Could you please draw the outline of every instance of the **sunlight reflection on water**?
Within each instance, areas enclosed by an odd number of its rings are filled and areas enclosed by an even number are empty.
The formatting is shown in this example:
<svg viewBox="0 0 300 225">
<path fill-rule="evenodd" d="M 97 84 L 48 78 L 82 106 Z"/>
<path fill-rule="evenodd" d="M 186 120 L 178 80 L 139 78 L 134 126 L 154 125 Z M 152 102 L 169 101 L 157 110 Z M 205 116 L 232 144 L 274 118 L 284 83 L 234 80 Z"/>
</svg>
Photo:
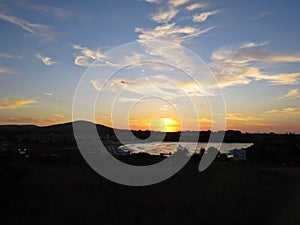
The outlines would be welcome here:
<svg viewBox="0 0 300 225">
<path fill-rule="evenodd" d="M 140 143 L 126 144 L 119 147 L 120 149 L 124 151 L 128 151 L 132 154 L 133 153 L 142 153 L 140 152 L 148 153 L 154 155 L 174 153 L 176 151 L 179 144 L 189 150 L 191 154 L 195 153 L 199 153 L 202 148 L 206 149 L 207 143 L 201 142 L 197 143 L 193 142 L 179 142 L 181 143 L 175 142 L 152 142 L 150 143 Z M 230 150 L 235 149 L 242 149 L 247 148 L 254 144 L 250 143 L 222 143 L 220 151 L 222 153 L 228 153 Z M 211 145 L 213 145 L 212 142 Z M 217 142 L 216 145 L 217 147 Z M 195 147 L 196 144 L 196 149 Z"/>
</svg>

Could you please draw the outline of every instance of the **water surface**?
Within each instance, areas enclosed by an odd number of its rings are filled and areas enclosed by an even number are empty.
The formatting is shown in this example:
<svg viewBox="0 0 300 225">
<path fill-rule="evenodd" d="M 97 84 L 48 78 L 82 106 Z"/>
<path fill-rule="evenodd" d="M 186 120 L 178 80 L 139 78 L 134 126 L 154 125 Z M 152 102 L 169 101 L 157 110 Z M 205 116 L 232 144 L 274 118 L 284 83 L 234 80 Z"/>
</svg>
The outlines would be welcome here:
<svg viewBox="0 0 300 225">
<path fill-rule="evenodd" d="M 121 150 L 126 151 L 131 153 L 148 153 L 152 155 L 166 154 L 170 153 L 171 154 L 175 152 L 176 151 L 179 144 L 187 149 L 190 153 L 191 154 L 195 153 L 199 153 L 202 148 L 206 150 L 207 143 L 201 142 L 195 143 L 197 142 L 180 142 L 182 143 L 174 142 L 152 142 L 150 143 L 138 143 L 126 144 L 119 147 Z M 220 151 L 222 153 L 228 153 L 230 150 L 235 149 L 242 149 L 250 147 L 254 143 L 222 143 Z M 212 144 L 210 143 L 210 145 L 214 145 Z M 218 145 L 216 142 L 216 146 Z"/>
</svg>

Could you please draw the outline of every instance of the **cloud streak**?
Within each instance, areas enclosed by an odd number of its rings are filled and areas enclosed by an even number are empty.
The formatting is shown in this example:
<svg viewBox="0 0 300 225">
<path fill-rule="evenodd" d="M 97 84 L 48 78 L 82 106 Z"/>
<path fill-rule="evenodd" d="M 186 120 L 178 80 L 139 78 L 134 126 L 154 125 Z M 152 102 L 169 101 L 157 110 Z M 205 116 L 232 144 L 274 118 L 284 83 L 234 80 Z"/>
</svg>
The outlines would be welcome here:
<svg viewBox="0 0 300 225">
<path fill-rule="evenodd" d="M 21 108 L 28 106 L 28 105 L 36 103 L 37 102 L 33 99 L 29 99 L 13 98 L 3 98 L 1 99 L 0 100 L 0 110 L 8 109 L 12 109 Z"/>
<path fill-rule="evenodd" d="M 193 4 L 192 4 L 186 7 L 187 10 L 191 11 L 202 8 L 206 7 L 206 4 L 204 3 L 195 3 Z"/>
<path fill-rule="evenodd" d="M 193 15 L 193 22 L 203 22 L 207 20 L 209 16 L 210 16 L 214 15 L 220 12 L 220 10 L 213 10 L 215 11 L 205 12 Z"/>
<path fill-rule="evenodd" d="M 189 2 L 189 0 L 170 0 L 168 1 L 169 5 L 176 7 L 183 5 Z"/>
<path fill-rule="evenodd" d="M 93 88 L 98 91 L 104 91 L 115 92 L 124 91 L 128 93 L 132 93 L 137 94 L 141 96 L 150 95 L 165 96 L 170 99 L 178 98 L 183 97 L 196 97 L 211 96 L 211 93 L 204 93 L 204 91 L 200 91 L 198 84 L 193 81 L 183 81 L 181 80 L 168 78 L 166 75 L 161 74 L 154 76 L 135 80 L 126 78 L 122 79 L 121 78 L 109 80 L 104 86 L 98 79 L 91 80 L 90 82 Z M 126 96 L 126 101 L 128 102 L 130 101 L 128 96 Z M 137 98 L 135 98 L 131 101 L 133 101 Z"/>
<path fill-rule="evenodd" d="M 9 54 L 4 53 L 0 53 L 0 58 L 4 58 L 9 59 L 10 58 L 14 58 L 14 56 Z"/>
<path fill-rule="evenodd" d="M 226 114 L 226 118 L 227 120 L 236 121 L 248 121 L 246 122 L 253 121 L 259 121 L 263 120 L 263 118 L 256 115 L 251 114 L 239 113 L 228 113 Z"/>
<path fill-rule="evenodd" d="M 58 63 L 58 62 L 53 61 L 50 57 L 44 56 L 40 54 L 37 54 L 36 57 L 41 60 L 41 62 L 47 66 L 51 66 Z"/>
<path fill-rule="evenodd" d="M 173 19 L 177 14 L 179 11 L 178 9 L 174 8 L 170 7 L 172 8 L 166 9 L 168 10 L 163 10 L 161 9 L 155 14 L 151 17 L 151 21 L 152 20 L 159 23 L 166 23 Z"/>
<path fill-rule="evenodd" d="M 266 112 L 267 114 L 278 115 L 298 115 L 300 114 L 300 110 L 299 108 L 295 108 L 290 107 L 286 108 L 280 109 L 275 109 L 267 111 Z"/>
<path fill-rule="evenodd" d="M 190 11 L 205 7 L 207 3 L 196 3 L 190 4 L 184 8 L 182 6 L 190 2 L 187 0 L 168 0 L 166 5 L 165 3 L 155 14 L 150 15 L 150 19 L 154 21 L 162 24 L 157 26 L 153 28 L 145 28 L 139 27 L 135 28 L 135 32 L 138 33 L 137 41 L 146 41 L 150 40 L 163 41 L 167 41 L 172 42 L 178 44 L 182 44 L 207 32 L 213 29 L 214 25 L 206 28 L 200 28 L 196 25 L 191 26 L 190 24 L 180 25 L 174 22 L 170 23 L 179 13 L 183 9 Z M 200 21 L 204 22 L 209 16 L 217 13 L 221 10 L 216 10 L 212 11 L 194 15 L 194 21 Z M 146 0 L 146 2 L 159 4 L 163 1 L 157 0 Z"/>
<path fill-rule="evenodd" d="M 80 66 L 87 67 L 96 60 L 101 61 L 105 59 L 106 58 L 104 54 L 99 50 L 93 50 L 86 47 L 83 47 L 79 45 L 73 45 L 73 47 L 75 50 L 79 50 L 80 54 L 75 55 L 75 57 L 74 64 Z"/>
<path fill-rule="evenodd" d="M 60 8 L 52 6 L 37 5 L 36 3 L 34 4 L 27 4 L 23 6 L 30 9 L 31 9 L 41 14 L 48 14 L 52 16 L 57 19 L 65 19 L 74 15 L 73 13 L 65 9 Z"/>
<path fill-rule="evenodd" d="M 300 62 L 300 54 L 286 54 L 271 52 L 262 47 L 266 45 L 268 42 L 257 43 L 249 42 L 237 47 L 228 47 L 222 48 L 214 52 L 211 59 L 231 63 L 240 64 L 254 62 L 263 62 L 272 63 L 285 62 L 289 63 Z"/>
<path fill-rule="evenodd" d="M 267 81 L 272 84 L 280 85 L 285 84 L 296 84 L 300 82 L 300 72 L 288 73 L 267 73 L 262 70 L 275 63 L 296 63 L 300 62 L 299 54 L 284 54 L 271 52 L 267 51 L 264 47 L 268 42 L 256 43 L 251 42 L 249 43 L 244 43 L 243 45 L 234 47 L 226 47 L 215 51 L 212 55 L 212 61 L 210 64 L 219 81 L 220 86 L 224 87 L 228 86 L 248 84 L 254 80 L 258 81 L 263 80 Z"/>
<path fill-rule="evenodd" d="M 52 125 L 58 122 L 62 122 L 53 118 L 29 117 L 10 117 L 6 116 L 4 117 L 0 117 L 0 124 L 8 124 L 6 125 L 15 124 L 19 125 L 22 124 L 33 124 L 43 126 L 48 125 Z"/>
<path fill-rule="evenodd" d="M 0 67 L 0 74 L 8 74 L 13 72 L 8 68 L 4 67 Z"/>
<path fill-rule="evenodd" d="M 264 11 L 255 16 L 255 20 L 259 20 L 269 15 L 269 12 L 268 11 Z"/>
<path fill-rule="evenodd" d="M 50 28 L 47 26 L 41 24 L 33 23 L 27 21 L 20 18 L 8 15 L 5 14 L 0 12 L 0 19 L 1 19 L 19 27 L 25 31 L 30 35 L 42 38 L 42 39 L 47 41 L 53 39 L 53 37 L 50 31 Z"/>
<path fill-rule="evenodd" d="M 53 93 L 49 92 L 45 92 L 44 94 L 43 92 L 43 95 L 48 96 L 53 96 Z"/>
<path fill-rule="evenodd" d="M 53 114 L 53 116 L 60 118 L 64 118 L 66 116 L 59 114 Z"/>
<path fill-rule="evenodd" d="M 190 26 L 179 26 L 174 23 L 168 23 L 170 24 L 165 24 L 158 26 L 153 29 L 149 29 L 137 28 L 136 27 L 135 32 L 140 33 L 138 36 L 138 40 L 146 41 L 150 40 L 154 40 L 169 41 L 177 44 L 181 44 L 187 40 L 196 37 L 209 31 L 215 27 L 210 27 L 202 30 L 196 27 Z"/>
<path fill-rule="evenodd" d="M 162 1 L 160 0 L 144 0 L 149 3 L 154 3 L 158 4 Z"/>
<path fill-rule="evenodd" d="M 300 98 L 300 94 L 298 89 L 291 89 L 289 92 L 281 97 L 280 96 L 281 100 L 283 98 Z"/>
</svg>

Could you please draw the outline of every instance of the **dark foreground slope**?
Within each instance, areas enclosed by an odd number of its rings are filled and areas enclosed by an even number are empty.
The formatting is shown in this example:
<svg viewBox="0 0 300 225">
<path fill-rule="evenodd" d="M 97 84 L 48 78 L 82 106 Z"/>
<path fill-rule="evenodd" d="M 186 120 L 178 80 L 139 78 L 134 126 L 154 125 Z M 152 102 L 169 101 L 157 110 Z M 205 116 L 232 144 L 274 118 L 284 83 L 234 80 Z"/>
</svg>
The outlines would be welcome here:
<svg viewBox="0 0 300 225">
<path fill-rule="evenodd" d="M 84 225 L 95 224 L 120 224 L 138 225 L 149 224 L 153 225 L 180 224 L 242 225 L 246 224 L 253 225 L 300 224 L 300 175 L 300 168 L 274 167 L 248 162 L 214 162 L 206 171 L 199 173 L 197 169 L 199 159 L 195 156 L 178 174 L 166 181 L 159 184 L 146 187 L 131 187 L 119 185 L 106 180 L 89 168 L 79 156 L 69 161 L 50 161 L 46 162 L 19 160 L 10 161 L 2 159 L 0 169 L 0 199 L 1 209 L 0 223 L 4 225 L 8 224 L 53 225 L 80 224 Z M 125 160 L 134 163 L 140 159 L 132 157 Z"/>
</svg>

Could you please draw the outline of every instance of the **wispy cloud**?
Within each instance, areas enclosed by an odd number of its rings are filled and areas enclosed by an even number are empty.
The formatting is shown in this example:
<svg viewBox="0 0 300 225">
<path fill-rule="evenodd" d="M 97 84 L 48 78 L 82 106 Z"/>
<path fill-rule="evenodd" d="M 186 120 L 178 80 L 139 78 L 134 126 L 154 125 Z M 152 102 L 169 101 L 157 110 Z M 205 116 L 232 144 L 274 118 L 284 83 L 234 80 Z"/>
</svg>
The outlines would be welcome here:
<svg viewBox="0 0 300 225">
<path fill-rule="evenodd" d="M 183 49 L 179 49 L 173 46 L 166 46 L 166 44 L 161 44 L 149 43 L 152 41 L 161 41 L 170 42 L 181 45 L 188 43 L 193 39 L 198 37 L 214 29 L 215 26 L 202 27 L 198 24 L 192 23 L 190 21 L 186 23 L 177 23 L 176 20 L 181 20 L 180 14 L 181 10 L 185 10 L 185 14 L 187 10 L 191 11 L 200 8 L 204 7 L 205 3 L 199 3 L 189 4 L 186 8 L 184 5 L 190 2 L 188 0 L 169 0 L 164 2 L 158 1 L 147 1 L 149 2 L 161 4 L 159 11 L 157 13 L 150 15 L 150 19 L 160 23 L 164 23 L 150 28 L 140 27 L 135 28 L 135 31 L 138 35 L 137 40 L 146 48 L 146 52 L 150 54 L 150 56 L 155 56 L 154 59 L 161 58 L 162 60 L 170 62 L 170 65 L 180 65 L 186 67 L 180 69 L 188 69 L 192 70 L 193 69 L 190 64 L 188 68 L 182 64 L 187 65 L 187 58 L 185 53 Z M 191 19 L 190 17 L 187 18 Z"/>
<path fill-rule="evenodd" d="M 277 85 L 283 85 L 294 84 L 298 84 L 300 81 L 300 72 L 294 73 L 267 73 L 259 72 L 261 73 L 254 74 L 249 77 L 253 77 L 256 80 L 265 80 L 272 84 Z"/>
<path fill-rule="evenodd" d="M 228 113 L 226 114 L 226 118 L 227 120 L 240 121 L 259 121 L 263 120 L 263 118 L 257 115 L 244 113 Z"/>
<path fill-rule="evenodd" d="M 53 116 L 60 118 L 64 118 L 64 115 L 60 114 L 53 114 Z"/>
<path fill-rule="evenodd" d="M 165 96 L 170 99 L 178 98 L 187 96 L 192 97 L 192 96 L 199 97 L 213 95 L 210 93 L 204 93 L 204 91 L 200 91 L 198 84 L 193 81 L 184 81 L 168 77 L 168 76 L 161 74 L 154 76 L 136 80 L 127 78 L 121 79 L 121 78 L 109 80 L 104 86 L 98 79 L 91 80 L 90 82 L 94 89 L 98 91 L 103 91 L 118 92 L 121 90 L 128 93 L 134 93 L 142 96 L 149 95 Z M 129 102 L 128 97 L 126 97 L 126 101 Z M 136 100 L 136 98 L 133 99 Z"/>
<path fill-rule="evenodd" d="M 90 83 L 94 89 L 100 92 L 102 91 L 102 85 L 99 80 L 95 79 L 93 80 L 91 80 Z"/>
<path fill-rule="evenodd" d="M 33 104 L 37 102 L 33 99 L 29 99 L 13 98 L 3 98 L 1 99 L 0 100 L 0 110 L 7 109 L 13 109 L 25 107 L 31 104 Z"/>
<path fill-rule="evenodd" d="M 265 42 L 259 43 L 250 42 L 248 43 L 244 43 L 243 45 L 235 47 L 230 47 L 222 48 L 216 51 L 212 55 L 212 60 L 221 60 L 225 62 L 235 63 L 238 64 L 254 62 L 266 62 L 270 63 L 287 62 L 287 63 L 300 62 L 300 54 L 284 54 L 280 53 L 270 52 L 264 48 L 260 48 L 264 46 L 269 42 Z"/>
<path fill-rule="evenodd" d="M 182 9 L 193 10 L 204 7 L 207 4 L 203 3 L 196 3 L 188 5 L 186 8 L 182 8 L 181 6 L 189 2 L 189 0 L 169 0 L 155 13 L 150 15 L 150 19 L 156 22 L 161 23 L 165 23 L 152 28 L 147 28 L 139 27 L 135 28 L 135 32 L 139 34 L 137 40 L 142 41 L 154 40 L 159 41 L 166 41 L 173 42 L 177 44 L 182 44 L 187 41 L 211 30 L 215 27 L 211 26 L 206 28 L 200 28 L 196 25 L 191 26 L 190 23 L 185 25 L 180 25 L 175 22 L 170 23 L 170 21 L 174 19 Z M 207 12 L 205 20 L 206 20 L 208 16 L 218 13 L 221 10 L 216 10 L 211 12 Z M 146 2 L 157 3 L 161 3 L 161 1 L 150 0 Z M 202 17 L 205 15 L 203 13 Z"/>
<path fill-rule="evenodd" d="M 165 10 L 163 9 L 159 9 L 159 11 L 153 15 L 152 15 L 151 19 L 156 22 L 161 23 L 166 23 L 168 22 L 176 16 L 179 11 L 178 9 L 171 7 Z"/>
<path fill-rule="evenodd" d="M 69 18 L 76 18 L 77 16 L 77 14 L 73 12 L 68 9 L 55 6 L 46 4 L 39 4 L 40 2 L 29 0 L 20 0 L 22 1 L 16 0 L 18 1 L 10 1 L 10 4 L 12 4 L 17 7 L 24 8 L 22 9 L 30 10 L 43 15 L 49 15 L 53 17 L 55 19 L 60 19 L 58 20 Z"/>
<path fill-rule="evenodd" d="M 277 119 L 277 117 L 288 116 L 298 116 L 300 113 L 300 108 L 296 108 L 288 107 L 287 108 L 279 109 L 274 109 L 267 111 L 253 114 L 249 113 L 227 113 L 226 117 L 227 121 L 227 129 L 236 129 L 237 125 L 241 129 L 247 131 L 251 130 L 256 132 L 260 130 L 261 129 L 265 129 L 270 132 L 270 128 L 277 130 L 282 132 L 282 128 L 283 126 L 285 130 L 289 126 L 294 129 L 295 128 L 295 124 L 280 122 L 281 121 Z"/>
<path fill-rule="evenodd" d="M 20 55 L 18 56 L 6 53 L 0 53 L 0 58 L 5 59 L 19 59 L 23 58 L 23 55 Z"/>
<path fill-rule="evenodd" d="M 267 41 L 265 41 L 260 43 L 252 42 L 247 42 L 240 46 L 239 49 L 243 49 L 246 48 L 244 49 L 256 47 L 261 47 L 266 45 L 270 43 Z"/>
<path fill-rule="evenodd" d="M 239 85 L 243 85 L 251 83 L 253 79 L 257 81 L 263 80 L 267 81 L 272 84 L 277 85 L 281 85 L 296 84 L 300 82 L 300 73 L 266 73 L 262 72 L 259 68 L 253 67 L 238 67 L 235 65 L 225 66 L 227 65 L 221 65 L 225 67 L 220 70 L 214 69 L 214 73 L 218 79 L 218 83 L 220 87 L 234 86 Z"/>
<path fill-rule="evenodd" d="M 175 17 L 182 7 L 178 7 L 189 1 L 169 1 L 167 5 L 167 9 L 161 8 L 156 14 L 151 15 L 151 19 L 162 24 L 149 29 L 143 28 L 136 28 L 135 31 L 138 35 L 137 41 L 146 49 L 142 53 L 138 52 L 125 56 L 122 55 L 117 57 L 119 59 L 111 58 L 98 50 L 94 50 L 78 45 L 73 45 L 74 49 L 80 51 L 75 56 L 74 64 L 85 67 L 90 66 L 96 59 L 95 65 L 101 66 L 106 65 L 115 66 L 134 65 L 143 61 L 147 61 L 163 59 L 164 61 L 176 66 L 184 71 L 191 70 L 194 65 L 192 60 L 188 60 L 185 51 L 177 45 L 163 44 L 159 42 L 147 42 L 150 41 L 165 41 L 182 44 L 209 31 L 215 27 L 209 27 L 201 30 L 196 24 L 191 25 L 178 25 L 174 22 L 169 24 L 170 20 Z M 178 80 L 172 78 L 173 84 L 170 84 L 165 77 L 158 76 L 154 78 L 139 81 L 128 79 L 115 79 L 111 80 L 102 87 L 103 84 L 101 78 L 97 79 L 93 79 L 89 82 L 93 88 L 98 91 L 105 91 L 116 92 L 120 90 L 133 93 L 134 96 L 139 95 L 156 94 L 159 96 L 163 95 L 169 98 L 176 98 L 184 96 L 205 96 L 213 94 L 200 92 L 198 84 L 194 82 Z M 161 68 L 162 65 L 151 65 L 151 70 L 163 72 L 165 68 Z M 137 100 L 127 97 L 120 100 L 128 102 Z"/>
<path fill-rule="evenodd" d="M 163 111 L 169 111 L 170 110 L 170 106 L 167 105 L 163 105 L 163 106 L 158 109 L 158 110 Z"/>
<path fill-rule="evenodd" d="M 0 53 L 0 58 L 8 58 L 6 59 L 10 58 L 13 58 L 15 56 L 8 54 L 4 53 Z"/>
<path fill-rule="evenodd" d="M 300 54 L 285 54 L 270 52 L 263 48 L 268 42 L 256 43 L 249 42 L 251 43 L 245 43 L 241 46 L 222 48 L 215 51 L 212 55 L 212 61 L 210 64 L 215 74 L 219 80 L 219 84 L 224 87 L 227 86 L 247 84 L 254 80 L 265 80 L 272 84 L 296 84 L 300 82 L 300 72 L 288 73 L 269 73 L 263 72 L 263 69 L 275 63 L 296 63 L 300 62 Z"/>
<path fill-rule="evenodd" d="M 51 66 L 58 63 L 58 62 L 53 61 L 50 57 L 44 56 L 40 54 L 37 54 L 36 57 L 41 60 L 41 62 L 47 66 Z"/>
<path fill-rule="evenodd" d="M 135 32 L 140 33 L 138 37 L 138 39 L 143 41 L 152 40 L 157 40 L 175 42 L 173 43 L 181 44 L 185 41 L 198 36 L 207 32 L 214 28 L 210 27 L 202 30 L 196 27 L 190 26 L 179 26 L 174 23 L 169 23 L 171 24 L 165 24 L 158 26 L 153 29 L 149 29 L 137 28 L 136 27 Z"/>
<path fill-rule="evenodd" d="M 44 94 L 43 92 L 43 95 L 48 96 L 53 96 L 53 93 L 49 92 L 45 92 Z"/>
<path fill-rule="evenodd" d="M 300 114 L 300 109 L 298 108 L 289 107 L 287 108 L 279 109 L 275 109 L 267 111 L 265 112 L 268 114 L 286 115 L 288 114 L 289 115 L 296 115 Z"/>
<path fill-rule="evenodd" d="M 164 23 L 159 25 L 152 28 L 147 28 L 139 27 L 135 28 L 135 32 L 139 34 L 137 39 L 140 43 L 144 43 L 144 46 L 148 49 L 145 51 L 150 52 L 150 55 L 162 58 L 164 60 L 168 60 L 173 65 L 179 65 L 179 64 L 183 66 L 183 62 L 186 62 L 186 55 L 183 51 L 170 46 L 168 47 L 164 45 L 151 44 L 147 41 L 162 41 L 171 42 L 177 44 L 183 44 L 187 43 L 191 40 L 210 31 L 215 28 L 215 26 L 203 27 L 199 28 L 199 24 L 190 23 L 182 24 L 177 24 L 174 18 L 181 20 L 177 16 L 181 10 L 193 10 L 204 7 L 207 4 L 203 3 L 199 3 L 189 4 L 186 8 L 181 7 L 189 2 L 188 0 L 169 0 L 162 6 L 168 8 L 161 8 L 156 14 L 152 15 L 151 19 L 157 22 Z M 216 10 L 208 13 L 215 14 L 221 10 Z M 155 1 L 155 3 L 162 3 L 159 1 Z M 174 22 L 170 23 L 171 20 L 174 20 Z M 186 68 L 180 68 L 183 69 L 188 69 Z M 209 15 L 205 16 L 208 17 Z"/>
<path fill-rule="evenodd" d="M 203 22 L 207 20 L 209 16 L 210 16 L 214 15 L 220 12 L 222 10 L 213 10 L 215 11 L 205 12 L 193 15 L 193 22 Z"/>
<path fill-rule="evenodd" d="M 280 97 L 281 99 L 284 98 L 300 98 L 300 94 L 298 89 L 291 89 L 288 93 Z"/>
<path fill-rule="evenodd" d="M 0 67 L 0 74 L 8 74 L 13 72 L 8 68 L 4 67 Z"/>
<path fill-rule="evenodd" d="M 83 47 L 79 45 L 73 45 L 73 48 L 80 51 L 80 54 L 75 55 L 75 57 L 74 64 L 80 66 L 87 67 L 93 62 L 96 60 L 100 61 L 105 59 L 105 55 L 99 50 L 92 50 L 86 47 Z"/>
<path fill-rule="evenodd" d="M 262 11 L 264 12 L 260 12 L 260 13 L 256 15 L 254 19 L 257 20 L 259 20 L 267 16 L 268 14 L 269 16 L 269 12 L 267 11 Z"/>
<path fill-rule="evenodd" d="M 75 15 L 71 11 L 64 9 L 58 7 L 50 6 L 39 5 L 35 3 L 36 4 L 25 4 L 24 6 L 27 8 L 29 8 L 41 14 L 48 14 L 52 16 L 54 17 L 52 18 L 65 19 Z"/>
<path fill-rule="evenodd" d="M 205 124 L 205 123 L 210 124 L 214 121 L 213 120 L 205 117 L 201 117 L 203 118 L 198 119 L 198 122 Z"/>
<path fill-rule="evenodd" d="M 191 0 L 168 0 L 167 2 L 169 6 L 176 7 L 183 5 L 189 2 Z M 145 0 L 146 2 L 151 3 L 159 4 L 163 2 L 165 0 Z"/>
<path fill-rule="evenodd" d="M 45 41 L 53 39 L 53 36 L 51 32 L 49 27 L 41 24 L 33 23 L 27 21 L 17 17 L 8 15 L 5 14 L 0 12 L 0 19 L 1 19 L 19 27 L 28 33 L 29 35 L 39 37 L 43 39 Z"/>
<path fill-rule="evenodd" d="M 143 100 L 136 98 L 123 97 L 119 97 L 121 98 L 118 98 L 118 102 L 128 103 L 129 102 L 135 102 L 135 103 L 143 101 Z"/>
<path fill-rule="evenodd" d="M 146 2 L 151 3 L 156 3 L 157 4 L 161 2 L 161 0 L 145 0 Z"/>
<path fill-rule="evenodd" d="M 177 7 L 185 4 L 189 2 L 189 0 L 170 0 L 168 1 L 169 5 Z"/>
<path fill-rule="evenodd" d="M 206 4 L 204 3 L 195 3 L 193 4 L 192 4 L 186 7 L 187 10 L 191 11 L 202 8 L 206 7 Z"/>
<path fill-rule="evenodd" d="M 55 118 L 50 118 L 32 117 L 17 117 L 9 116 L 11 117 L 6 116 L 4 117 L 0 117 L 0 124 L 19 124 L 17 125 L 24 124 L 33 124 L 43 126 L 47 125 L 51 125 L 58 122 Z"/>
</svg>

